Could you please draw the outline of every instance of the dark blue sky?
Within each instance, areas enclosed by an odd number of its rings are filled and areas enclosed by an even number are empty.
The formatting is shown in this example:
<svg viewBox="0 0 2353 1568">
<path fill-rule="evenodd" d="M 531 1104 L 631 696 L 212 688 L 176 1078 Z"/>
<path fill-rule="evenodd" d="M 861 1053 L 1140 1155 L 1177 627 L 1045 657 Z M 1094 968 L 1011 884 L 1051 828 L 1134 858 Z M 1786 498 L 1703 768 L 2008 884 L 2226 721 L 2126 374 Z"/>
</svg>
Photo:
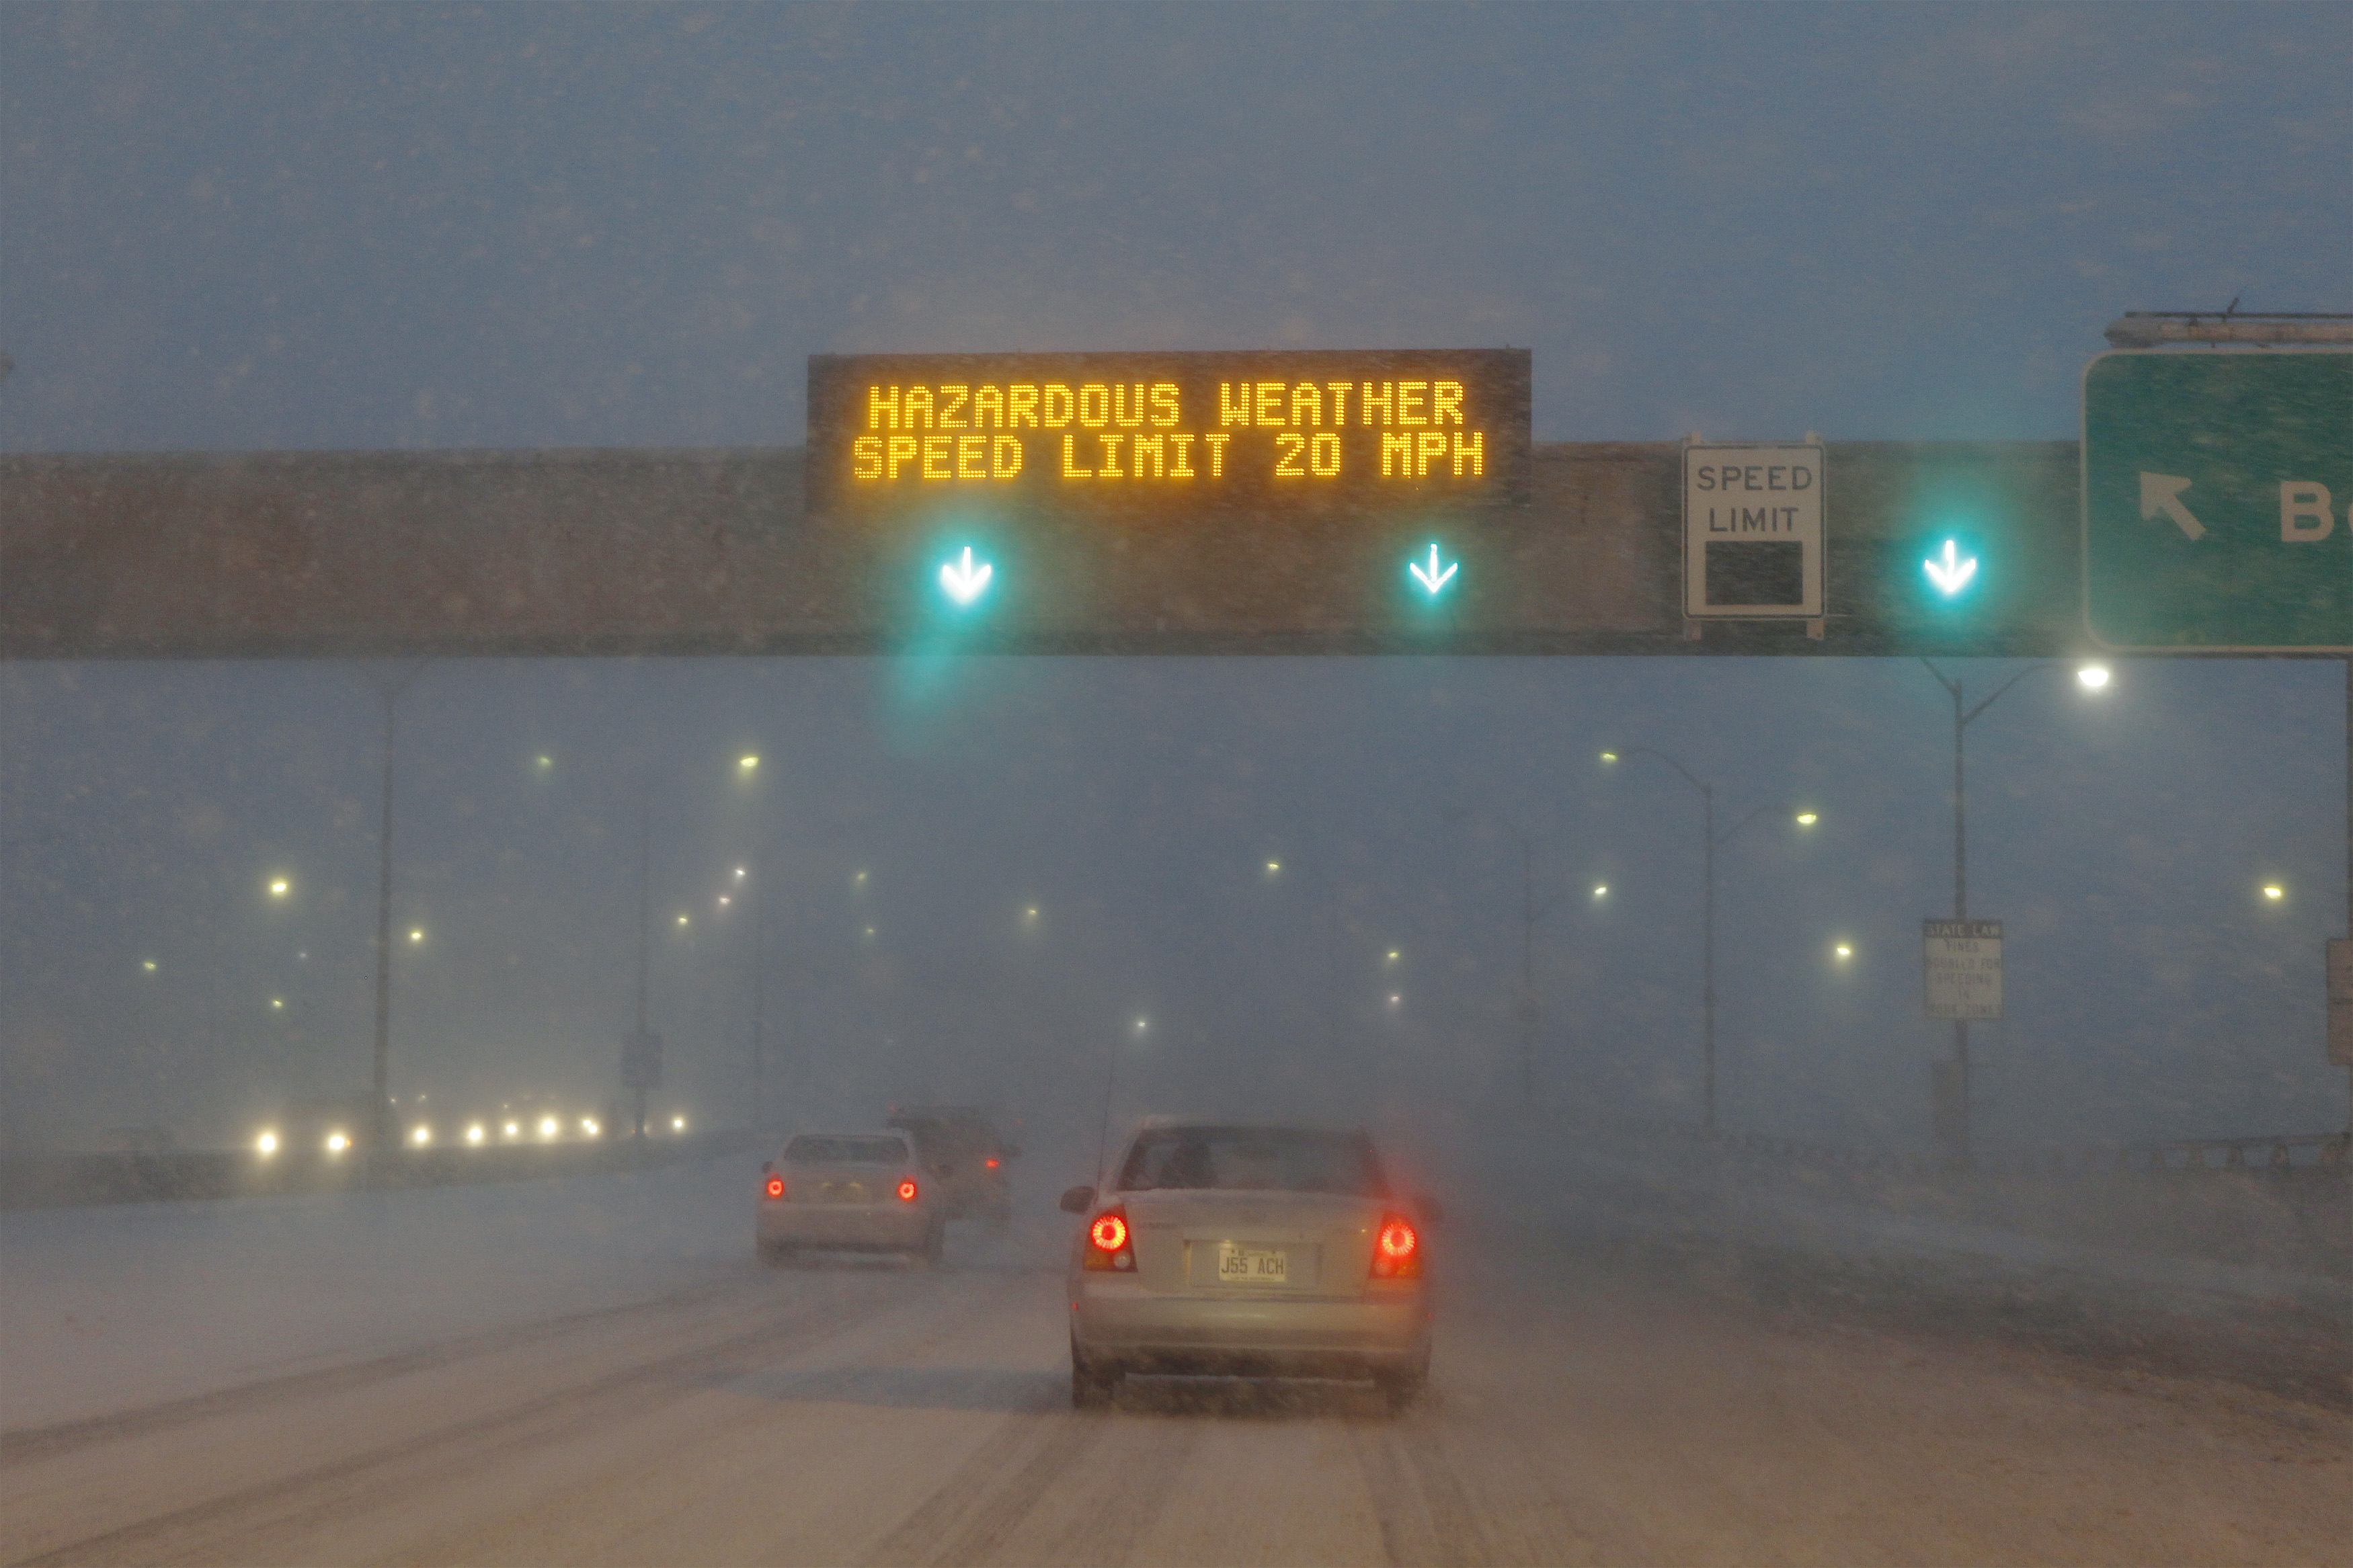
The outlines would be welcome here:
<svg viewBox="0 0 2353 1568">
<path fill-rule="evenodd" d="M 0 31 L 0 447 L 20 450 L 797 443 L 806 354 L 830 350 L 1531 345 L 1540 437 L 2053 437 L 2073 433 L 2077 379 L 2112 315 L 2137 307 L 2344 308 L 2353 198 L 2346 6 L 776 7 L 69 6 L 13 3 Z M 1928 1061 L 1948 1037 L 1918 1016 L 1917 921 L 1950 898 L 1945 699 L 1906 662 L 1557 660 L 444 663 L 410 699 L 398 907 L 431 936 L 402 960 L 396 1089 L 604 1096 L 626 1017 L 634 791 L 655 777 L 658 902 L 699 918 L 657 953 L 657 1005 L 684 1100 L 719 1115 L 740 1095 L 745 950 L 710 901 L 737 858 L 772 853 L 781 952 L 771 1032 L 803 1007 L 795 1105 L 849 1118 L 908 1089 L 1005 1097 L 1056 1127 L 1088 1122 L 1103 1043 L 1148 1011 L 1133 1104 L 1413 1114 L 1471 1128 L 1511 1099 L 1519 868 L 1504 816 L 1542 837 L 1546 1094 L 1687 1116 L 1696 1071 L 1696 805 L 1667 774 L 1598 770 L 1602 744 L 1657 744 L 1722 781 L 1727 805 L 1811 804 L 1824 821 L 1809 840 L 1770 817 L 1725 858 L 1725 1092 L 1734 1123 L 1918 1146 Z M 284 1097 L 364 1081 L 376 795 L 373 699 L 348 667 L 16 665 L 0 673 L 0 1133 L 71 1141 L 140 1121 L 225 1137 Z M 1972 732 L 1976 908 L 2010 922 L 2010 1022 L 1979 1032 L 1987 1126 L 2011 1141 L 2328 1127 L 2344 1116 L 2344 1079 L 2320 1063 L 2320 943 L 2344 919 L 2344 690 L 2335 664 L 2140 661 L 2094 701 L 2059 674 L 2021 688 Z M 754 795 L 728 770 L 747 745 L 773 760 Z M 300 891 L 274 907 L 259 889 L 282 867 Z"/>
<path fill-rule="evenodd" d="M 1254 346 L 1532 346 L 1541 437 L 1667 439 L 1693 428 L 1752 437 L 2055 437 L 2073 432 L 2077 376 L 2107 319 L 2127 308 L 2341 308 L 2353 215 L 2353 131 L 2340 87 L 2353 17 L 2342 5 L 939 6 L 62 6 L 18 2 L 0 12 L 6 274 L 0 336 L 18 366 L 0 404 L 0 445 L 24 448 L 779 443 L 799 438 L 804 356 L 820 351 Z"/>
</svg>

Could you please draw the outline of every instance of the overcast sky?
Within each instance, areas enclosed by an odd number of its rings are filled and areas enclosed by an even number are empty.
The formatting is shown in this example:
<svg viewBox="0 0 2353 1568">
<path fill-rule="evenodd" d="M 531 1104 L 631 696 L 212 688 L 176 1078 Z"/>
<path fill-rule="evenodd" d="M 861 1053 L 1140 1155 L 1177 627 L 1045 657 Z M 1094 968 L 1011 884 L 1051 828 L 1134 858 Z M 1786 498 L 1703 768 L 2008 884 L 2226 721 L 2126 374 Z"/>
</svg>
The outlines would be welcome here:
<svg viewBox="0 0 2353 1568">
<path fill-rule="evenodd" d="M 2353 125 L 2342 91 L 2353 10 L 2324 5 L 953 6 L 56 5 L 18 0 L 0 11 L 6 270 L 0 339 L 17 364 L 0 406 L 0 440 L 14 449 L 792 443 L 800 436 L 804 356 L 824 351 L 1262 346 L 1531 346 L 1539 437 L 1660 439 L 1694 428 L 1748 437 L 2058 437 L 2074 430 L 2077 376 L 2109 318 L 2131 308 L 2342 309 L 2353 216 Z"/>
<path fill-rule="evenodd" d="M 63 5 L 0 6 L 0 447 L 14 450 L 797 443 L 811 352 L 1271 346 L 1531 346 L 1538 437 L 2065 437 L 2104 324 L 2126 308 L 2344 309 L 2353 215 L 2345 5 L 1281 7 Z M 533 1089 L 601 1101 L 628 1013 L 637 792 L 655 785 L 656 1004 L 681 1102 L 723 1116 L 741 1104 L 751 1001 L 743 918 L 714 904 L 734 864 L 765 856 L 778 932 L 769 1018 L 799 1115 L 863 1118 L 897 1092 L 996 1095 L 1062 1129 L 1089 1124 L 1109 1041 L 1136 1053 L 1124 1103 L 1428 1116 L 1468 1126 L 1515 1099 L 1521 830 L 1535 841 L 1546 1102 L 1688 1118 L 1697 1077 L 1697 802 L 1663 769 L 1600 770 L 1601 745 L 1667 747 L 1763 819 L 1725 852 L 1722 900 L 1727 1120 L 1852 1142 L 1922 1143 L 1928 1063 L 1950 1037 L 1919 1016 L 1916 922 L 1950 900 L 1949 709 L 1906 661 L 1040 660 L 927 667 L 875 660 L 442 663 L 405 703 L 398 919 L 427 933 L 397 971 L 395 1088 L 479 1101 Z M 375 700 L 346 666 L 14 665 L 0 674 L 0 1135 L 74 1142 L 132 1122 L 227 1137 L 288 1095 L 355 1089 L 366 1076 L 378 761 Z M 2009 1141 L 2327 1128 L 2344 1116 L 2344 1077 L 2320 1061 L 2320 942 L 2344 921 L 2344 685 L 2334 664 L 2133 660 L 2097 700 L 2059 675 L 2023 685 L 1972 731 L 1973 905 L 2011 922 L 2010 1021 L 1978 1032 L 1987 1126 Z M 747 747 L 770 760 L 754 793 L 730 772 Z"/>
</svg>

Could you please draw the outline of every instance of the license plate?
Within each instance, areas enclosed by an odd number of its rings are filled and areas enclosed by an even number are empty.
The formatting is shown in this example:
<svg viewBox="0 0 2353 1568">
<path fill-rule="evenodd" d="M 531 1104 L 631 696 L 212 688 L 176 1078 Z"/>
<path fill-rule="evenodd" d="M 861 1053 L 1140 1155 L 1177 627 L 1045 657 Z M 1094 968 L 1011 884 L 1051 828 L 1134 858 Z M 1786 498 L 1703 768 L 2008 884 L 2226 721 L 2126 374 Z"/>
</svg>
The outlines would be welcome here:
<svg viewBox="0 0 2353 1568">
<path fill-rule="evenodd" d="M 1284 1284 L 1288 1279 L 1288 1254 L 1281 1250 L 1249 1248 L 1224 1242 L 1219 1247 L 1218 1258 L 1218 1278 L 1221 1283 Z"/>
</svg>

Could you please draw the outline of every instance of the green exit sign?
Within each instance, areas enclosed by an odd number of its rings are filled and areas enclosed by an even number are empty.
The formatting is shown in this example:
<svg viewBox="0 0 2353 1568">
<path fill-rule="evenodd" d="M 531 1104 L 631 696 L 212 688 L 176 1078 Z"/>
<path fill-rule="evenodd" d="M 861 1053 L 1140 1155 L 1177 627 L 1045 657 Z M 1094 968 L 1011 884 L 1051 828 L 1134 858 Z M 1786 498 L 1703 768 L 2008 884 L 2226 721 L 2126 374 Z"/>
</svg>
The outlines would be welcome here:
<svg viewBox="0 0 2353 1568">
<path fill-rule="evenodd" d="M 2109 353 L 2091 362 L 2084 377 L 2082 460 L 2084 618 L 2092 638 L 2119 651 L 2353 652 L 2353 355 L 2342 353 L 2193 351 Z"/>
</svg>

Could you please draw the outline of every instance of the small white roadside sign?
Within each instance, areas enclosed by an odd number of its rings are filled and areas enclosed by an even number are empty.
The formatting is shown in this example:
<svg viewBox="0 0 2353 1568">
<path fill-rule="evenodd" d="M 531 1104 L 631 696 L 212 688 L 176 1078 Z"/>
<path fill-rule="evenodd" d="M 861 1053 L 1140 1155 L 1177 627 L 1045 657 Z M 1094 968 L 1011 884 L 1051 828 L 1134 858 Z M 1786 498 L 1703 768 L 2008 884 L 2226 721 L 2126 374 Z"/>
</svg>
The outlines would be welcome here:
<svg viewBox="0 0 2353 1568">
<path fill-rule="evenodd" d="M 2003 1016 L 2002 931 L 2000 921 L 1924 920 L 1924 972 L 1926 1015 L 1933 1019 L 1996 1019 Z"/>
</svg>

